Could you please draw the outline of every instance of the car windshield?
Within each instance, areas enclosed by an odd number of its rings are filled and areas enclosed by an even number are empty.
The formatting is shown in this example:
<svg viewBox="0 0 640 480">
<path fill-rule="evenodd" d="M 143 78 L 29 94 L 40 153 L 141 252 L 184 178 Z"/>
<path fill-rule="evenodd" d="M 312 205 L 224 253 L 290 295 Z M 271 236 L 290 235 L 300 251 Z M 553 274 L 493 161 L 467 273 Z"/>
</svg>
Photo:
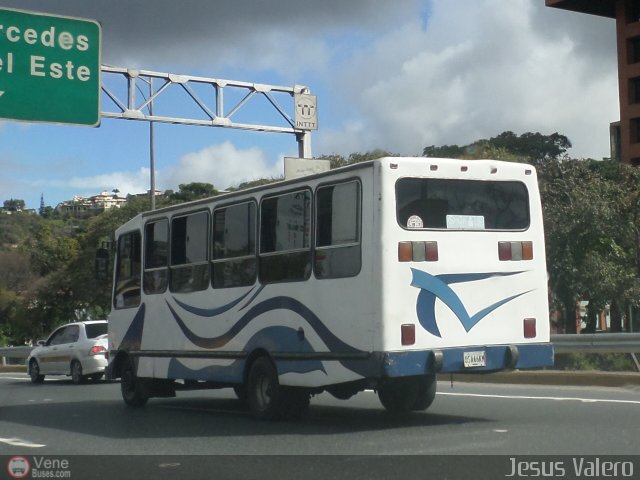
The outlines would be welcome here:
<svg viewBox="0 0 640 480">
<path fill-rule="evenodd" d="M 107 334 L 107 322 L 104 323 L 86 324 L 86 332 L 87 338 L 95 338 L 105 334 Z"/>
</svg>

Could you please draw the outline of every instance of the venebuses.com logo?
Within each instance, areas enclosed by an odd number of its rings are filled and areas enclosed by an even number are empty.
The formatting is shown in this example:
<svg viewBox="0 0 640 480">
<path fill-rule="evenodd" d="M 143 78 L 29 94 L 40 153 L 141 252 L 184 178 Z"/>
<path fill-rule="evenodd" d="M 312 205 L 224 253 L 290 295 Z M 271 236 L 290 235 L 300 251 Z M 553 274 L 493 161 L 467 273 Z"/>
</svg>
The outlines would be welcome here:
<svg viewBox="0 0 640 480">
<path fill-rule="evenodd" d="M 7 471 L 11 479 L 38 478 L 46 478 L 67 479 L 72 477 L 71 472 L 70 463 L 69 459 L 51 458 L 36 456 L 29 458 L 22 456 L 12 456 L 7 463 Z"/>
<path fill-rule="evenodd" d="M 7 470 L 11 478 L 19 479 L 26 478 L 31 470 L 30 462 L 24 457 L 20 456 L 13 456 L 8 462 L 7 466 Z"/>
</svg>

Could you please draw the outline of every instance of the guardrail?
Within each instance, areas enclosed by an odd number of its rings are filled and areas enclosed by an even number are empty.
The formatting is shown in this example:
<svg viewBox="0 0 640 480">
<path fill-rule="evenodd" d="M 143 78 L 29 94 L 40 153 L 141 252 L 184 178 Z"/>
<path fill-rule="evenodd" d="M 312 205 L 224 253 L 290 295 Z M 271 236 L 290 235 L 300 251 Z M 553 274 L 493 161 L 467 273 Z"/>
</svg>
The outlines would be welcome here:
<svg viewBox="0 0 640 480">
<path fill-rule="evenodd" d="M 555 353 L 629 353 L 631 354 L 640 353 L 640 333 L 604 333 L 600 334 L 557 334 L 551 335 L 551 341 L 554 346 Z M 27 346 L 9 347 L 0 348 L 0 365 L 6 365 L 9 358 L 24 360 L 28 357 L 31 351 L 35 347 Z"/>
<path fill-rule="evenodd" d="M 640 334 L 636 333 L 602 333 L 600 334 L 559 334 L 551 335 L 551 341 L 554 346 L 555 353 L 640 353 Z"/>
<path fill-rule="evenodd" d="M 18 347 L 0 347 L 0 365 L 4 366 L 8 364 L 6 359 L 11 359 L 26 360 L 34 347 L 30 346 L 22 346 Z"/>
</svg>

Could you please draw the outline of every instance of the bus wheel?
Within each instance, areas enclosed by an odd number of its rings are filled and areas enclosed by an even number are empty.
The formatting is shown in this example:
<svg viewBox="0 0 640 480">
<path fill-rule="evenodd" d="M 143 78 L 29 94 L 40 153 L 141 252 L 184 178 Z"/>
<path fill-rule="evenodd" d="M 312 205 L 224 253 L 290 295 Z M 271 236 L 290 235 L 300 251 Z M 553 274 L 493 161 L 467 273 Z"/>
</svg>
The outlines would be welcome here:
<svg viewBox="0 0 640 480">
<path fill-rule="evenodd" d="M 436 389 L 437 383 L 435 374 L 431 374 L 431 375 L 416 377 L 417 389 L 417 395 L 412 410 L 419 411 L 426 410 L 434 401 L 436 394 Z"/>
<path fill-rule="evenodd" d="M 269 358 L 263 356 L 256 359 L 251 365 L 247 382 L 247 400 L 250 408 L 258 419 L 273 419 L 282 416 L 286 405 L 284 392 L 279 384 L 277 372 L 275 367 Z"/>
<path fill-rule="evenodd" d="M 283 414 L 288 418 L 297 419 L 303 417 L 307 412 L 309 408 L 311 395 L 307 390 L 300 388 L 285 388 L 285 402 L 284 406 L 285 410 Z"/>
<path fill-rule="evenodd" d="M 121 391 L 124 402 L 129 406 L 136 407 L 144 406 L 148 402 L 148 397 L 145 391 L 142 380 L 136 376 L 135 367 L 132 361 L 128 360 L 122 371 L 121 380 Z"/>
<path fill-rule="evenodd" d="M 237 398 L 242 402 L 247 402 L 247 389 L 245 385 L 237 385 L 233 387 L 234 392 Z"/>
<path fill-rule="evenodd" d="M 415 376 L 389 379 L 379 387 L 378 392 L 379 399 L 383 406 L 389 411 L 395 413 L 405 413 L 411 411 L 419 411 L 427 409 L 434 400 L 436 392 L 436 379 L 435 375 L 426 375 L 424 376 Z"/>
</svg>

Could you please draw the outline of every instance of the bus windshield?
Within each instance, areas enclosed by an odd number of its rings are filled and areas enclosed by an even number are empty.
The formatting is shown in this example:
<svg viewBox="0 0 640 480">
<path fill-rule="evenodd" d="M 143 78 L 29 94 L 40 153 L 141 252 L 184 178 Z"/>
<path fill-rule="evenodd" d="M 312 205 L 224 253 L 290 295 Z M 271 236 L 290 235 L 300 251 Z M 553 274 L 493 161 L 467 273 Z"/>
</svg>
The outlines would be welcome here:
<svg viewBox="0 0 640 480">
<path fill-rule="evenodd" d="M 425 178 L 402 178 L 396 182 L 397 219 L 400 226 L 406 229 L 492 230 L 524 230 L 528 228 L 530 220 L 527 188 L 523 183 L 515 181 L 487 181 Z"/>
</svg>

